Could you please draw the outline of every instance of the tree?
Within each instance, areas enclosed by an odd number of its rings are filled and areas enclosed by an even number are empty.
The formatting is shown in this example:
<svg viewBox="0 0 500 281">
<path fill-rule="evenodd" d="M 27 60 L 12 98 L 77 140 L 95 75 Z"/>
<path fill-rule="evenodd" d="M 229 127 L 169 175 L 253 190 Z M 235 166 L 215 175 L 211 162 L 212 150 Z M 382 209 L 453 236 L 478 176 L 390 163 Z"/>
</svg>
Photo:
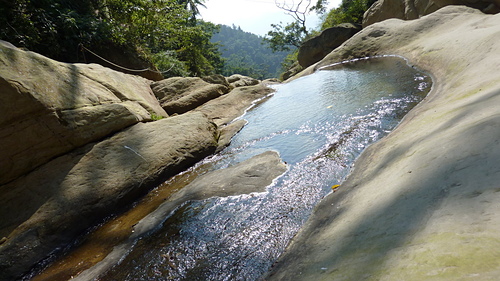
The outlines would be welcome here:
<svg viewBox="0 0 500 281">
<path fill-rule="evenodd" d="M 269 31 L 263 40 L 267 43 L 272 50 L 276 52 L 281 51 L 290 51 L 299 47 L 305 37 L 302 25 L 301 27 L 299 22 L 293 22 L 285 26 L 284 27 L 282 22 L 279 24 L 271 24 L 274 30 Z"/>
<path fill-rule="evenodd" d="M 377 0 L 343 0 L 341 4 L 338 8 L 332 10 L 328 13 L 323 21 L 321 28 L 324 29 L 343 23 L 357 23 L 361 24 L 363 19 L 364 12 Z"/>
<path fill-rule="evenodd" d="M 182 5 L 184 8 L 192 13 L 191 16 L 191 20 L 195 20 L 197 15 L 201 14 L 200 13 L 198 7 L 198 6 L 207 7 L 204 5 L 204 1 L 206 0 L 177 0 L 178 4 Z"/>
<path fill-rule="evenodd" d="M 58 0 L 45 1 L 35 0 L 0 0 L 0 39 L 7 40 L 20 47 L 24 47 L 54 59 L 70 62 L 86 62 L 79 51 L 81 44 L 93 50 L 108 50 L 119 49 L 138 54 L 145 59 L 155 61 L 170 69 L 166 62 L 172 62 L 176 69 L 176 73 L 187 73 L 204 75 L 221 69 L 220 54 L 218 55 L 216 47 L 211 45 L 209 40 L 216 28 L 203 23 L 199 24 L 193 16 L 193 10 L 197 4 L 201 4 L 203 0 L 191 0 L 186 4 L 179 4 L 177 0 L 82 0 L 78 1 Z"/>
<path fill-rule="evenodd" d="M 319 14 L 324 12 L 327 4 L 327 0 L 317 0 L 313 6 L 312 4 L 312 0 L 299 0 L 298 2 L 286 0 L 274 0 L 277 7 L 283 10 L 295 20 L 291 23 L 285 25 L 281 22 L 278 24 L 271 24 L 273 30 L 269 31 L 265 37 L 264 40 L 269 44 L 270 48 L 276 51 L 288 51 L 294 48 L 298 48 L 305 38 L 309 37 L 309 32 L 306 26 L 306 21 L 308 13 L 315 12 Z"/>
</svg>

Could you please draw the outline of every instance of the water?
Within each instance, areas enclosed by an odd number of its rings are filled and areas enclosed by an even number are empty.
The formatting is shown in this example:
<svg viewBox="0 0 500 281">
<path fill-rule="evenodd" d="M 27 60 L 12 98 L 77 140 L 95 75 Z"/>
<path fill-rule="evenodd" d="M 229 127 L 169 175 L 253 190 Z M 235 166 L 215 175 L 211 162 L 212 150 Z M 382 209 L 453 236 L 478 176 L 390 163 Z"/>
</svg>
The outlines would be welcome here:
<svg viewBox="0 0 500 281">
<path fill-rule="evenodd" d="M 303 224 L 319 200 L 331 192 L 333 185 L 340 184 L 348 174 L 357 156 L 370 144 L 380 139 L 393 129 L 407 112 L 425 97 L 431 86 L 430 78 L 408 66 L 404 60 L 395 57 L 364 60 L 341 64 L 278 87 L 274 95 L 242 116 L 249 122 L 227 149 L 205 161 L 211 163 L 214 169 L 223 168 L 268 150 L 277 150 L 290 169 L 264 192 L 224 198 L 215 198 L 187 203 L 171 216 L 157 232 L 139 241 L 122 263 L 103 276 L 100 280 L 256 280 L 265 274 Z"/>
</svg>

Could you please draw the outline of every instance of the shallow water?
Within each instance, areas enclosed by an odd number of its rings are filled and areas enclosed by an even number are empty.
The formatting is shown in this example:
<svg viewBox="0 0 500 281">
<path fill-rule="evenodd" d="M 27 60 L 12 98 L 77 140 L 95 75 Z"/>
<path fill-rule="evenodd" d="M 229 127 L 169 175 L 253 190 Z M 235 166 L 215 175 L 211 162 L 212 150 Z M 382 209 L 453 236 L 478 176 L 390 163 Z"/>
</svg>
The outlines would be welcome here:
<svg viewBox="0 0 500 281">
<path fill-rule="evenodd" d="M 153 234 L 139 241 L 122 263 L 107 273 L 101 280 L 255 280 L 265 274 L 303 224 L 319 200 L 331 192 L 333 185 L 340 184 L 348 174 L 355 160 L 365 147 L 383 137 L 395 127 L 407 112 L 425 97 L 431 86 L 430 77 L 408 66 L 402 58 L 376 58 L 341 64 L 277 87 L 277 93 L 247 112 L 242 118 L 248 120 L 248 124 L 233 140 L 231 145 L 220 153 L 204 161 L 215 169 L 223 168 L 268 150 L 277 150 L 290 169 L 264 192 L 224 198 L 212 198 L 202 201 L 190 202 L 180 208 Z"/>
</svg>

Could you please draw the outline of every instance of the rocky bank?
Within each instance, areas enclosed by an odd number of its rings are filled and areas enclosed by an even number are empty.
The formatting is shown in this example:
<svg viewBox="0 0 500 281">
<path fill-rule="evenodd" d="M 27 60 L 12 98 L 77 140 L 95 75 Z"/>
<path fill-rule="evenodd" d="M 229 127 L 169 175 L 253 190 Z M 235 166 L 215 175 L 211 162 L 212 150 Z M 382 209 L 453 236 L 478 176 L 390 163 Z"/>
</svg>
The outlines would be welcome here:
<svg viewBox="0 0 500 281">
<path fill-rule="evenodd" d="M 368 26 L 322 60 L 304 71 L 302 76 L 343 60 L 376 55 L 398 55 L 408 58 L 409 63 L 432 74 L 434 79 L 434 86 L 427 98 L 412 110 L 389 136 L 366 149 L 357 161 L 353 171 L 339 189 L 325 198 L 316 208 L 311 217 L 267 276 L 267 280 L 497 280 L 500 273 L 500 38 L 500 15 L 487 15 L 478 10 L 460 6 L 448 6 L 419 19 L 407 21 L 391 19 Z"/>
<path fill-rule="evenodd" d="M 0 170 L 0 280 L 15 280 L 31 269 L 35 264 L 74 241 L 76 237 L 111 214 L 130 205 L 153 187 L 228 144 L 232 136 L 244 125 L 244 121 L 228 124 L 242 114 L 255 101 L 268 95 L 273 91 L 256 80 L 241 76 L 231 77 L 230 81 L 222 76 L 199 78 L 172 78 L 157 82 L 119 72 L 97 65 L 59 63 L 35 53 L 18 49 L 7 42 L 0 41 Z M 271 167 L 256 177 L 276 176 L 282 172 L 273 174 Z M 282 164 L 274 160 L 273 165 L 280 171 Z"/>
</svg>

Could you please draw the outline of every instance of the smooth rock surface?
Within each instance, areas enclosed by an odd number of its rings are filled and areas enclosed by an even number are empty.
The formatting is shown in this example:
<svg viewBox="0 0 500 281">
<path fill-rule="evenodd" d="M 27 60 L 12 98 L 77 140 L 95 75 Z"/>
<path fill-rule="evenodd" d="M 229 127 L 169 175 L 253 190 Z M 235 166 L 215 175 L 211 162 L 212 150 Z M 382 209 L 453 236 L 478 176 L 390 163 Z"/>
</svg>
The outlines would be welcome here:
<svg viewBox="0 0 500 281">
<path fill-rule="evenodd" d="M 181 114 L 191 110 L 211 100 L 229 92 L 230 89 L 227 82 L 220 84 L 218 80 L 212 79 L 205 79 L 194 77 L 173 77 L 151 84 L 151 87 L 154 93 L 159 100 L 161 105 L 168 114 Z M 206 80 L 211 82 L 204 81 Z"/>
<path fill-rule="evenodd" d="M 354 170 L 336 192 L 329 195 L 319 204 L 308 221 L 276 264 L 266 280 L 497 280 L 500 275 L 500 71 L 500 15 L 486 15 L 474 9 L 456 6 L 448 6 L 415 21 L 389 20 L 369 26 L 349 40 L 319 63 L 307 69 L 303 74 L 342 60 L 373 55 L 400 55 L 409 59 L 410 63 L 434 75 L 434 86 L 428 96 L 407 115 L 399 126 L 385 138 L 365 150 L 355 164 Z"/>
<path fill-rule="evenodd" d="M 89 143 L 103 138 L 138 122 L 151 120 L 151 113 L 161 116 L 167 116 L 166 112 L 160 107 L 149 86 L 149 81 L 143 78 L 116 72 L 98 65 L 68 64 L 57 62 L 32 52 L 23 51 L 8 44 L 0 44 L 0 139 L 3 143 L 0 147 L 0 185 L 9 182 L 58 156 Z"/>
<path fill-rule="evenodd" d="M 244 86 L 233 89 L 231 92 L 218 98 L 212 100 L 206 103 L 195 110 L 205 114 L 219 127 L 226 125 L 236 118 L 244 114 L 247 109 L 252 106 L 253 103 L 271 94 L 274 90 L 262 84 L 259 84 L 254 86 Z"/>
<path fill-rule="evenodd" d="M 443 7 L 450 5 L 463 5 L 481 10 L 486 13 L 494 14 L 500 12 L 500 0 L 407 0 L 403 1 L 399 0 L 377 0 L 365 13 L 363 19 L 363 28 L 377 22 L 392 18 L 407 20 L 411 20 L 416 19 L 434 12 Z"/>
<path fill-rule="evenodd" d="M 259 80 L 255 79 L 254 78 L 238 74 L 234 74 L 227 78 L 227 81 L 230 83 L 231 87 L 235 87 L 252 86 L 259 84 Z"/>
<path fill-rule="evenodd" d="M 213 171 L 199 177 L 169 198 L 153 212 L 146 216 L 135 225 L 133 229 L 133 234 L 128 241 L 114 248 L 113 252 L 109 254 L 106 258 L 93 267 L 83 272 L 73 280 L 92 280 L 100 275 L 118 262 L 123 255 L 133 247 L 135 240 L 146 235 L 159 226 L 162 222 L 166 220 L 173 211 L 184 203 L 191 200 L 201 200 L 216 196 L 220 197 L 224 197 L 255 192 L 263 192 L 275 179 L 286 171 L 287 167 L 281 160 L 277 152 L 268 151 L 230 167 L 220 170 Z"/>
<path fill-rule="evenodd" d="M 132 202 L 142 194 L 166 178 L 180 172 L 216 150 L 218 134 L 217 127 L 202 114 L 198 112 L 167 118 L 153 122 L 137 124 L 101 142 L 90 144 L 76 151 L 55 159 L 26 176 L 4 185 L 0 199 L 0 237 L 7 237 L 0 246 L 0 280 L 14 280 L 55 249 L 69 243 L 86 229 L 118 209 Z"/>
</svg>

